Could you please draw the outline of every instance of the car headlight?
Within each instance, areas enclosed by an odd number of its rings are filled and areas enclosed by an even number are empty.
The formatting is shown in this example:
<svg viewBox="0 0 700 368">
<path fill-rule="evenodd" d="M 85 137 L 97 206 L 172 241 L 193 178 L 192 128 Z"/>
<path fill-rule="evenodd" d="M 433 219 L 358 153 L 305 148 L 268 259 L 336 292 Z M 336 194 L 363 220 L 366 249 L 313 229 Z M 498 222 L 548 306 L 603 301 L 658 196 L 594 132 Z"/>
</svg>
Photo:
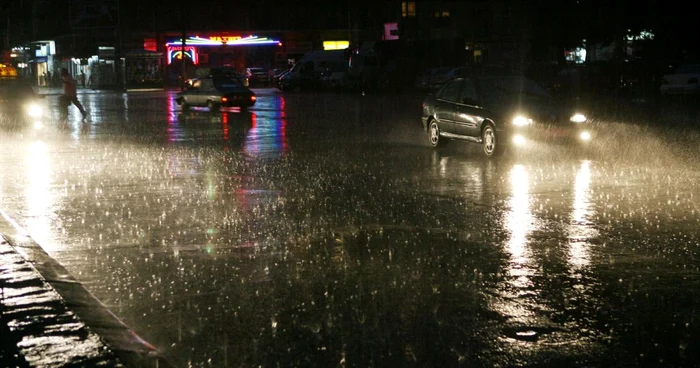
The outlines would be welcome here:
<svg viewBox="0 0 700 368">
<path fill-rule="evenodd" d="M 522 126 L 527 125 L 532 123 L 532 119 L 527 118 L 521 115 L 518 115 L 513 118 L 512 123 L 517 126 Z"/>
<path fill-rule="evenodd" d="M 526 143 L 526 140 L 524 136 L 517 134 L 518 135 L 514 135 L 512 138 L 513 143 L 519 146 L 520 146 Z"/>
<path fill-rule="evenodd" d="M 570 121 L 576 123 L 582 123 L 586 121 L 587 119 L 585 115 L 578 113 L 576 113 L 570 117 Z"/>
<path fill-rule="evenodd" d="M 27 114 L 32 117 L 38 117 L 42 116 L 43 112 L 43 111 L 42 107 L 36 104 L 31 104 L 27 106 Z"/>
<path fill-rule="evenodd" d="M 591 134 L 589 132 L 585 131 L 584 131 L 580 133 L 580 139 L 584 141 L 588 141 L 591 140 Z"/>
</svg>

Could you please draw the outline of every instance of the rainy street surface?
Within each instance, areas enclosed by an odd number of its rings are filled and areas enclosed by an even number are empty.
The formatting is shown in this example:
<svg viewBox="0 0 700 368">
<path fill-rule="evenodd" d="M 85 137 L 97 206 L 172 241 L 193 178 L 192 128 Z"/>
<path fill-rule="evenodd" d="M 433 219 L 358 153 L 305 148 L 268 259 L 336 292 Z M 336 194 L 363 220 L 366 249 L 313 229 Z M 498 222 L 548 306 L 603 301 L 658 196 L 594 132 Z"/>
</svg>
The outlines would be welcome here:
<svg viewBox="0 0 700 368">
<path fill-rule="evenodd" d="M 292 93 L 263 89 L 250 112 L 193 110 L 184 113 L 173 103 L 173 92 L 92 93 L 79 96 L 91 115 L 86 125 L 74 120 L 63 130 L 54 123 L 36 133 L 3 132 L 0 141 L 0 206 L 114 313 L 178 367 L 298 366 L 309 367 L 423 366 L 694 366 L 700 359 L 700 129 L 676 124 L 681 119 L 700 121 L 675 111 L 640 120 L 637 115 L 593 116 L 599 134 L 587 149 L 534 143 L 498 159 L 483 158 L 477 147 L 454 141 L 440 151 L 430 148 L 420 124 L 420 96 Z M 55 107 L 55 97 L 45 101 Z"/>
</svg>

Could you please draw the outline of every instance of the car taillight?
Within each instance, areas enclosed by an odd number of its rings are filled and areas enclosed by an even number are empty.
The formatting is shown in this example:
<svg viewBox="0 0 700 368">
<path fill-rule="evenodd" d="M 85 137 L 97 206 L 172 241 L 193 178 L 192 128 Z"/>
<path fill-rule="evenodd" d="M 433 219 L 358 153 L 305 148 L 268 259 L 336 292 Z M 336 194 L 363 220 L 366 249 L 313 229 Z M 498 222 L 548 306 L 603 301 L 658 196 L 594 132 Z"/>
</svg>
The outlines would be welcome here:
<svg viewBox="0 0 700 368">
<path fill-rule="evenodd" d="M 254 95 L 250 97 L 251 102 L 252 101 L 256 101 L 256 95 L 255 97 Z"/>
<path fill-rule="evenodd" d="M 221 100 L 221 102 L 227 102 L 228 100 L 228 98 L 226 97 L 222 97 Z"/>
</svg>

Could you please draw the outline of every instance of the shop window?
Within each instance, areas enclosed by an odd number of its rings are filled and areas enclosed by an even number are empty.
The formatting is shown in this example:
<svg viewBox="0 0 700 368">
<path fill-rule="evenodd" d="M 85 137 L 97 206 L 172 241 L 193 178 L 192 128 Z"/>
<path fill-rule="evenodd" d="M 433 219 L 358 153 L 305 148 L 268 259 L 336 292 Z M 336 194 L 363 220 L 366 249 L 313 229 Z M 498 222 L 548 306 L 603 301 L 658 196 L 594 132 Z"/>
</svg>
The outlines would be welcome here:
<svg viewBox="0 0 700 368">
<path fill-rule="evenodd" d="M 415 1 L 404 1 L 401 3 L 402 9 L 402 16 L 405 17 L 415 17 L 416 15 L 416 6 Z"/>
</svg>

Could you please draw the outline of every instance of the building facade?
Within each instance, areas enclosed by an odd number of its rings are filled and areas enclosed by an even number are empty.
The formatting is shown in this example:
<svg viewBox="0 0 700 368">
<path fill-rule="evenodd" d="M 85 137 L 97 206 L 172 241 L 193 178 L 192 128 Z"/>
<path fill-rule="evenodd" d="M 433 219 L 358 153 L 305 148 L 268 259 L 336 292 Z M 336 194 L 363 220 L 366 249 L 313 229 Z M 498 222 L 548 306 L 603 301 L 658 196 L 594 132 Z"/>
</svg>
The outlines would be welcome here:
<svg viewBox="0 0 700 368">
<path fill-rule="evenodd" d="M 531 41 L 528 16 L 524 3 L 519 0 L 498 0 L 494 1 L 474 0 L 469 1 L 409 0 L 396 2 L 395 6 L 396 12 L 394 18 L 399 26 L 399 38 L 405 40 L 424 44 L 428 52 L 437 55 L 431 62 L 436 66 L 482 64 L 492 64 L 518 70 L 529 63 L 530 57 Z"/>
</svg>

